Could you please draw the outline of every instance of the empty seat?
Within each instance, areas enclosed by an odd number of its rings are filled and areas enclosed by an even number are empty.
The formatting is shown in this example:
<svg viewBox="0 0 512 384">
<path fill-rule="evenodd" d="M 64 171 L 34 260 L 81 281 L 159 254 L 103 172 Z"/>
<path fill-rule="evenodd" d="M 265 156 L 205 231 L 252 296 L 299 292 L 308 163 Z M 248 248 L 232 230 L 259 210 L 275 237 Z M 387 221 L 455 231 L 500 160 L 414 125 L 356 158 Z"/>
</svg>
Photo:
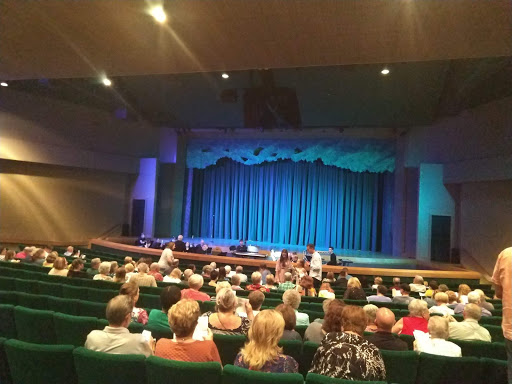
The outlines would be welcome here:
<svg viewBox="0 0 512 384">
<path fill-rule="evenodd" d="M 47 305 L 48 305 L 47 309 L 57 312 L 64 313 L 69 315 L 78 316 L 79 314 L 79 299 L 68 299 L 57 297 L 53 297 L 49 296 L 47 299 Z"/>
<path fill-rule="evenodd" d="M 246 341 L 246 337 L 241 335 L 223 335 L 215 334 L 213 339 L 218 349 L 223 366 L 224 365 L 229 364 L 233 364 L 236 356 L 245 343 Z"/>
<path fill-rule="evenodd" d="M 72 384 L 77 383 L 73 358 L 73 346 L 69 345 L 52 345 L 34 344 L 12 339 L 6 341 L 4 345 L 11 376 L 14 384 L 42 383 L 63 384 Z"/>
<path fill-rule="evenodd" d="M 160 296 L 148 294 L 141 294 L 137 303 L 138 306 L 141 307 L 155 309 L 153 308 L 160 309 L 161 307 Z"/>
<path fill-rule="evenodd" d="M 309 341 L 305 341 L 303 345 L 301 362 L 299 362 L 300 366 L 300 370 L 303 375 L 306 375 L 310 368 L 314 357 L 319 345 L 319 344 L 314 343 Z"/>
<path fill-rule="evenodd" d="M 56 336 L 56 342 L 59 344 L 65 344 L 77 346 L 84 346 L 87 336 L 92 330 L 99 329 L 97 318 L 91 317 L 73 316 L 61 313 L 54 313 L 54 320 Z"/>
<path fill-rule="evenodd" d="M 14 318 L 14 305 L 8 304 L 0 304 L 0 337 L 11 338 L 16 338 L 17 336 L 16 326 Z"/>
<path fill-rule="evenodd" d="M 482 381 L 481 366 L 479 359 L 475 357 L 450 357 L 421 353 L 419 363 L 419 368 L 417 372 L 417 379 L 416 384 L 451 384 L 456 383 L 473 384 L 480 384 L 486 380 Z"/>
<path fill-rule="evenodd" d="M 16 289 L 15 283 L 13 279 L 11 278 L 0 276 L 0 290 L 3 290 L 8 291 Z M 2 274 L 5 276 L 4 271 L 6 270 L 1 270 Z"/>
<path fill-rule="evenodd" d="M 68 285 L 63 288 L 62 297 L 71 299 L 88 300 L 88 292 L 86 288 L 77 286 Z M 75 279 L 71 279 L 69 280 L 73 280 Z"/>
<path fill-rule="evenodd" d="M 63 285 L 61 284 L 38 281 L 37 286 L 38 284 L 38 293 L 40 294 L 47 295 L 55 297 L 62 297 L 62 295 Z"/>
<path fill-rule="evenodd" d="M 79 302 L 79 316 L 87 316 L 101 318 L 106 318 L 106 309 L 107 303 L 99 303 L 81 300 Z"/>
<path fill-rule="evenodd" d="M 386 381 L 357 381 L 333 378 L 317 374 L 311 373 L 307 373 L 305 384 L 386 384 Z"/>
<path fill-rule="evenodd" d="M 109 383 L 138 384 L 146 382 L 145 356 L 132 354 L 128 355 L 122 354 L 112 354 L 93 351 L 80 347 L 73 350 L 74 361 L 79 384 L 86 384 Z"/>
<path fill-rule="evenodd" d="M 480 325 L 482 325 L 482 326 L 486 324 L 490 325 L 501 326 L 502 321 L 502 317 L 496 316 L 490 316 L 486 317 L 482 317 L 480 320 Z"/>
<path fill-rule="evenodd" d="M 419 361 L 419 356 L 417 352 L 413 351 L 396 351 L 380 350 L 381 354 L 385 364 L 386 370 L 386 378 L 389 383 L 412 384 L 416 383 L 416 378 Z"/>
<path fill-rule="evenodd" d="M 262 384 L 266 383 L 271 384 L 303 384 L 303 376 L 297 373 L 265 373 L 242 368 L 231 365 L 225 365 L 222 376 L 222 384 Z"/>
<path fill-rule="evenodd" d="M 4 383 L 8 384 L 12 383 L 9 368 L 7 359 L 5 351 L 5 343 L 7 339 L 2 337 L 0 337 L 0 383 Z"/>
<path fill-rule="evenodd" d="M 17 305 L 18 303 L 18 292 L 12 291 L 0 291 L 0 303 L 5 304 Z"/>
<path fill-rule="evenodd" d="M 28 308 L 44 310 L 48 308 L 47 300 L 48 296 L 44 295 L 31 294 L 22 292 L 18 292 L 18 305 Z"/>
<path fill-rule="evenodd" d="M 503 330 L 501 326 L 484 324 L 485 325 L 481 325 L 488 330 L 491 335 L 492 341 L 495 342 L 502 342 L 504 341 Z"/>
<path fill-rule="evenodd" d="M 14 311 L 17 334 L 18 339 L 29 343 L 48 344 L 56 344 L 56 339 L 53 315 L 54 315 L 54 311 L 38 310 L 17 306 Z"/>
<path fill-rule="evenodd" d="M 88 301 L 107 303 L 114 297 L 118 295 L 118 292 L 113 290 L 107 289 L 103 289 L 87 288 L 88 296 Z"/>
<path fill-rule="evenodd" d="M 283 354 L 288 355 L 292 357 L 300 364 L 302 356 L 302 348 L 303 344 L 302 341 L 296 340 L 280 340 L 279 344 L 283 349 Z"/>
<path fill-rule="evenodd" d="M 486 358 L 482 358 L 480 361 L 482 366 L 482 376 L 486 383 L 501 384 L 508 384 L 507 371 L 507 362 L 502 360 L 498 360 Z"/>
<path fill-rule="evenodd" d="M 165 359 L 158 357 L 152 356 L 146 359 L 146 367 L 148 384 L 186 383 L 192 381 L 196 384 L 219 384 L 221 380 L 222 370 L 221 365 L 216 362 L 206 362 L 200 363 L 176 361 Z"/>
<path fill-rule="evenodd" d="M 15 279 L 15 283 L 16 291 L 21 292 L 36 294 L 38 293 L 38 284 L 37 280 L 19 279 Z"/>
</svg>

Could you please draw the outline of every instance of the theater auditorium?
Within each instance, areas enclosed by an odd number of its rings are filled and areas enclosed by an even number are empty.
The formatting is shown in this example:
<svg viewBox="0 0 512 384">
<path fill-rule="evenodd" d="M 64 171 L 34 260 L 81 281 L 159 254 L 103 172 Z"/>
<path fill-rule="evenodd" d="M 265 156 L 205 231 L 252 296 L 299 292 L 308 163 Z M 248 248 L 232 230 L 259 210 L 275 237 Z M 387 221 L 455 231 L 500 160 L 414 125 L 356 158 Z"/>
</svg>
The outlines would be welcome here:
<svg viewBox="0 0 512 384">
<path fill-rule="evenodd" d="M 435 0 L 187 0 L 57 0 L 35 1 L 2 0 L 0 12 L 0 384 L 181 383 L 208 384 L 339 384 L 350 383 L 447 384 L 512 383 L 512 5 L 511 1 Z"/>
</svg>

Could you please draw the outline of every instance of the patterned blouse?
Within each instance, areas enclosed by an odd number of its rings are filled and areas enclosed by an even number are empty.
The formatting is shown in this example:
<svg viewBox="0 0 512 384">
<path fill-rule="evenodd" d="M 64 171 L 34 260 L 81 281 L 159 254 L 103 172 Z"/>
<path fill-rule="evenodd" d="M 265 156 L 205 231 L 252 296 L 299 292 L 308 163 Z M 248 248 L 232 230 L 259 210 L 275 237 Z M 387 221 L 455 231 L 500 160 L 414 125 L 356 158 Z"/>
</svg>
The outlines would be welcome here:
<svg viewBox="0 0 512 384">
<path fill-rule="evenodd" d="M 298 364 L 296 360 L 292 357 L 287 355 L 280 354 L 275 360 L 271 361 L 267 361 L 259 371 L 261 372 L 280 373 L 298 373 Z M 248 364 L 243 361 L 242 353 L 238 353 L 235 359 L 234 365 L 242 368 L 251 369 Z"/>
<path fill-rule="evenodd" d="M 378 348 L 361 337 L 356 335 L 342 332 L 333 332 L 327 334 L 315 354 L 310 372 L 322 375 L 348 380 L 361 380 L 372 381 L 385 380 L 386 376 L 385 366 Z"/>
<path fill-rule="evenodd" d="M 211 324 L 209 318 L 214 312 L 207 312 L 202 316 L 208 316 L 208 326 L 211 330 L 213 334 L 234 335 L 242 335 L 246 336 L 250 328 L 251 322 L 247 317 L 241 317 L 241 325 L 237 328 L 228 330 L 215 327 Z"/>
</svg>

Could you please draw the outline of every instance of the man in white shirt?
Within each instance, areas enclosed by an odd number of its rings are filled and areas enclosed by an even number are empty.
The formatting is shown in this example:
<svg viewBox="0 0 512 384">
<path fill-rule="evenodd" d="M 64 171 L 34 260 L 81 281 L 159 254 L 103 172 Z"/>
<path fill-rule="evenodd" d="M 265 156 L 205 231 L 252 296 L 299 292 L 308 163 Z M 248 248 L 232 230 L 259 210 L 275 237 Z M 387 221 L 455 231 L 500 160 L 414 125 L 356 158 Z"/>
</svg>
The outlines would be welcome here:
<svg viewBox="0 0 512 384">
<path fill-rule="evenodd" d="M 464 306 L 463 313 L 464 321 L 458 322 L 452 318 L 450 319 L 449 328 L 449 335 L 451 339 L 472 341 L 474 340 L 479 341 L 492 342 L 491 336 L 488 330 L 478 324 L 481 317 L 482 309 L 476 304 L 469 303 Z"/>
<path fill-rule="evenodd" d="M 226 277 L 230 279 L 235 275 L 235 271 L 233 271 L 232 272 L 231 267 L 230 265 L 226 265 L 225 268 L 226 273 Z"/>
<path fill-rule="evenodd" d="M 166 247 L 162 252 L 161 256 L 158 262 L 159 266 L 160 266 L 160 270 L 164 272 L 169 269 L 173 266 L 174 259 L 172 249 L 174 247 L 174 243 L 173 242 L 169 242 Z"/>
<path fill-rule="evenodd" d="M 460 347 L 454 343 L 445 340 L 449 337 L 449 330 L 448 321 L 446 318 L 438 316 L 434 316 L 429 318 L 428 327 L 429 335 L 416 329 L 413 333 L 415 338 L 414 347 L 415 351 L 444 356 L 455 357 L 460 357 L 462 356 Z"/>
<path fill-rule="evenodd" d="M 130 297 L 123 295 L 119 295 L 110 300 L 106 309 L 106 315 L 109 325 L 102 330 L 95 330 L 89 333 L 85 344 L 85 348 L 96 351 L 115 354 L 141 354 L 147 357 L 153 354 L 151 346 L 154 340 L 150 337 L 149 341 L 144 338 L 143 334 L 133 334 L 129 332 L 127 328 L 131 321 L 131 316 L 133 308 L 133 302 Z"/>
<path fill-rule="evenodd" d="M 311 243 L 307 245 L 307 252 L 312 255 L 310 266 L 309 276 L 313 278 L 314 286 L 316 289 L 320 288 L 322 279 L 322 259 L 319 253 L 315 251 L 315 245 Z"/>
<path fill-rule="evenodd" d="M 236 267 L 236 274 L 240 277 L 240 281 L 243 282 L 247 282 L 248 278 L 246 274 L 243 273 L 243 267 L 239 265 L 239 266 Z"/>
</svg>

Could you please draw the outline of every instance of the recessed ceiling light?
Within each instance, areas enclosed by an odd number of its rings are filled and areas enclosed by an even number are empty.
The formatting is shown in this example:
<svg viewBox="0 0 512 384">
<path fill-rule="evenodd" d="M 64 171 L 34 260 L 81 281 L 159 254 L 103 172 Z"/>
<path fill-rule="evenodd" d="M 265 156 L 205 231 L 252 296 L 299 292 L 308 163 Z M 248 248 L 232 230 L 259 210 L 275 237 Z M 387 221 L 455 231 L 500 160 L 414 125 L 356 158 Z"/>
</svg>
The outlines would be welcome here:
<svg viewBox="0 0 512 384">
<path fill-rule="evenodd" d="M 385 68 L 381 70 L 381 74 L 384 75 L 388 75 L 390 72 L 390 70 L 386 68 Z"/>
<path fill-rule="evenodd" d="M 106 77 L 105 76 L 102 80 L 102 83 L 106 86 L 111 86 L 112 84 L 111 80 Z"/>
<path fill-rule="evenodd" d="M 227 79 L 229 78 L 229 75 L 227 73 L 223 73 L 222 76 L 222 78 Z"/>
<path fill-rule="evenodd" d="M 157 22 L 162 23 L 163 23 L 167 20 L 167 16 L 162 6 L 156 6 L 152 8 L 151 8 L 149 12 Z"/>
<path fill-rule="evenodd" d="M 0 86 L 4 87 L 8 87 L 8 83 L 4 82 L 2 82 L 1 81 Z"/>
</svg>

